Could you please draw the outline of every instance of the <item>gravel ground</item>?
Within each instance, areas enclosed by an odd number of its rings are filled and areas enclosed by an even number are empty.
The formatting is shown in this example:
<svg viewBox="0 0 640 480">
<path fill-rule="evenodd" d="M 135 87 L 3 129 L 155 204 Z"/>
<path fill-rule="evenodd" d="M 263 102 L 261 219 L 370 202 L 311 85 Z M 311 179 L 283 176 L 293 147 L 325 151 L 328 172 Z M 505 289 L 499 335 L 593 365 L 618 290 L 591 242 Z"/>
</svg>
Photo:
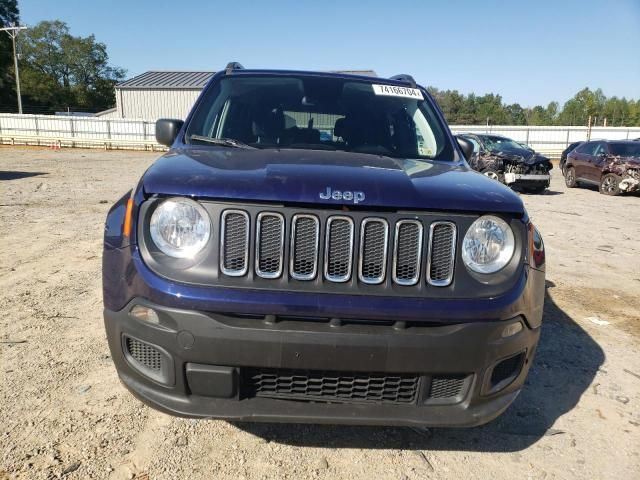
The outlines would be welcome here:
<svg viewBox="0 0 640 480">
<path fill-rule="evenodd" d="M 506 413 L 487 426 L 465 430 L 250 424 L 178 419 L 151 410 L 133 398 L 119 382 L 111 362 L 102 323 L 100 262 L 103 222 L 110 205 L 133 185 L 157 153 L 0 148 L 0 387 L 0 478 L 128 478 L 147 479 L 170 478 L 367 478 L 415 479 L 430 478 L 640 478 L 640 197 L 605 197 L 590 189 L 566 189 L 557 171 L 547 194 L 523 196 L 531 216 L 545 238 L 548 255 L 548 286 L 545 321 L 538 353 L 524 392 Z"/>
</svg>

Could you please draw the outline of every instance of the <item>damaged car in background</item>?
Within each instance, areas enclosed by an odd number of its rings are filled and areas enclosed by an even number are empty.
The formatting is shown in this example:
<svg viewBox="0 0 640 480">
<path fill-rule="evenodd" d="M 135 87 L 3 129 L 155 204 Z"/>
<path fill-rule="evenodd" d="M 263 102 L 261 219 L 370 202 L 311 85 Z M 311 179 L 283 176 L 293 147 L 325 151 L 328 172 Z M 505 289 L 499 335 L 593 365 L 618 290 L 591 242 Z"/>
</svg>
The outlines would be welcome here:
<svg viewBox="0 0 640 480">
<path fill-rule="evenodd" d="M 567 187 L 572 188 L 582 183 L 597 185 L 601 194 L 615 195 L 640 191 L 640 143 L 633 141 L 620 141 L 596 140 L 586 142 L 568 154 L 564 171 L 564 176 Z"/>
<path fill-rule="evenodd" d="M 550 185 L 550 171 L 553 167 L 551 162 L 548 158 L 537 153 L 532 149 L 503 136 L 484 134 L 462 134 L 457 136 L 472 142 L 474 150 L 469 162 L 473 169 L 495 180 L 528 193 L 541 193 Z"/>
</svg>

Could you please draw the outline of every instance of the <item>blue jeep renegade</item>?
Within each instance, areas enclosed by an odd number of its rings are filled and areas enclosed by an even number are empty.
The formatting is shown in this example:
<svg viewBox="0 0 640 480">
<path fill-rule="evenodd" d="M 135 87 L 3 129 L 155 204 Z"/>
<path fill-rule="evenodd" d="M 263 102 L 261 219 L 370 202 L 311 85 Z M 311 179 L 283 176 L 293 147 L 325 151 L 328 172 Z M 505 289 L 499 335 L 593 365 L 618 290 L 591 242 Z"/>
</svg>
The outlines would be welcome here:
<svg viewBox="0 0 640 480">
<path fill-rule="evenodd" d="M 122 382 L 133 394 L 152 407 L 174 415 L 260 421 L 393 425 L 472 426 L 492 420 L 507 408 L 522 388 L 539 339 L 545 289 L 544 246 L 519 197 L 505 186 L 471 170 L 464 158 L 473 152 L 470 142 L 452 136 L 433 98 L 407 74 L 388 79 L 319 72 L 248 70 L 233 62 L 211 79 L 185 121 L 161 119 L 156 124 L 157 141 L 171 148 L 147 170 L 136 187 L 113 206 L 106 221 L 103 259 L 104 319 L 112 357 Z"/>
</svg>

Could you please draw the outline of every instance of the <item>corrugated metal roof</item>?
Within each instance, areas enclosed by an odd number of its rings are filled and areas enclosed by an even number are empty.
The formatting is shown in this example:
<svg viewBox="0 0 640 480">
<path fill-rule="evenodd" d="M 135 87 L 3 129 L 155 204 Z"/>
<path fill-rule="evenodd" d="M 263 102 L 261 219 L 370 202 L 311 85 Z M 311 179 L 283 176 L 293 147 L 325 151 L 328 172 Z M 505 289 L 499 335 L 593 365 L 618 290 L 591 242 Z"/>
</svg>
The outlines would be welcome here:
<svg viewBox="0 0 640 480">
<path fill-rule="evenodd" d="M 177 89 L 202 89 L 215 72 L 193 71 L 148 71 L 116 85 L 116 88 L 129 89 L 160 89 L 164 88 Z M 364 76 L 377 77 L 376 71 L 371 70 L 335 70 L 330 73 L 341 73 Z"/>
<path fill-rule="evenodd" d="M 123 82 L 117 85 L 116 88 L 160 88 L 183 89 L 202 89 L 215 72 L 191 71 L 148 71 Z"/>
</svg>

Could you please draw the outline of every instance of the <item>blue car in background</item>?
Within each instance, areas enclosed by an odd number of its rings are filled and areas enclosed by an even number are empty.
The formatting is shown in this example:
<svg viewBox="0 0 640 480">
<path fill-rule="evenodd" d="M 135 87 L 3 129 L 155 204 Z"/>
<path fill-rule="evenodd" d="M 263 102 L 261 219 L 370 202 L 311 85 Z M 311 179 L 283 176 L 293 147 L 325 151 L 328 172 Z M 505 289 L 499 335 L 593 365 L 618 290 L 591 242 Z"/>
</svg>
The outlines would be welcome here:
<svg viewBox="0 0 640 480">
<path fill-rule="evenodd" d="M 122 383 L 140 400 L 162 411 L 179 416 L 256 421 L 394 425 L 471 426 L 491 421 L 511 404 L 523 386 L 539 340 L 545 290 L 545 256 L 543 243 L 517 194 L 505 186 L 471 170 L 467 162 L 474 147 L 466 140 L 453 138 L 434 99 L 407 74 L 387 79 L 337 73 L 249 70 L 233 62 L 211 79 L 185 121 L 164 119 L 157 121 L 156 139 L 170 149 L 143 174 L 138 184 L 111 208 L 105 224 L 103 263 L 104 319 L 111 354 Z"/>
</svg>

